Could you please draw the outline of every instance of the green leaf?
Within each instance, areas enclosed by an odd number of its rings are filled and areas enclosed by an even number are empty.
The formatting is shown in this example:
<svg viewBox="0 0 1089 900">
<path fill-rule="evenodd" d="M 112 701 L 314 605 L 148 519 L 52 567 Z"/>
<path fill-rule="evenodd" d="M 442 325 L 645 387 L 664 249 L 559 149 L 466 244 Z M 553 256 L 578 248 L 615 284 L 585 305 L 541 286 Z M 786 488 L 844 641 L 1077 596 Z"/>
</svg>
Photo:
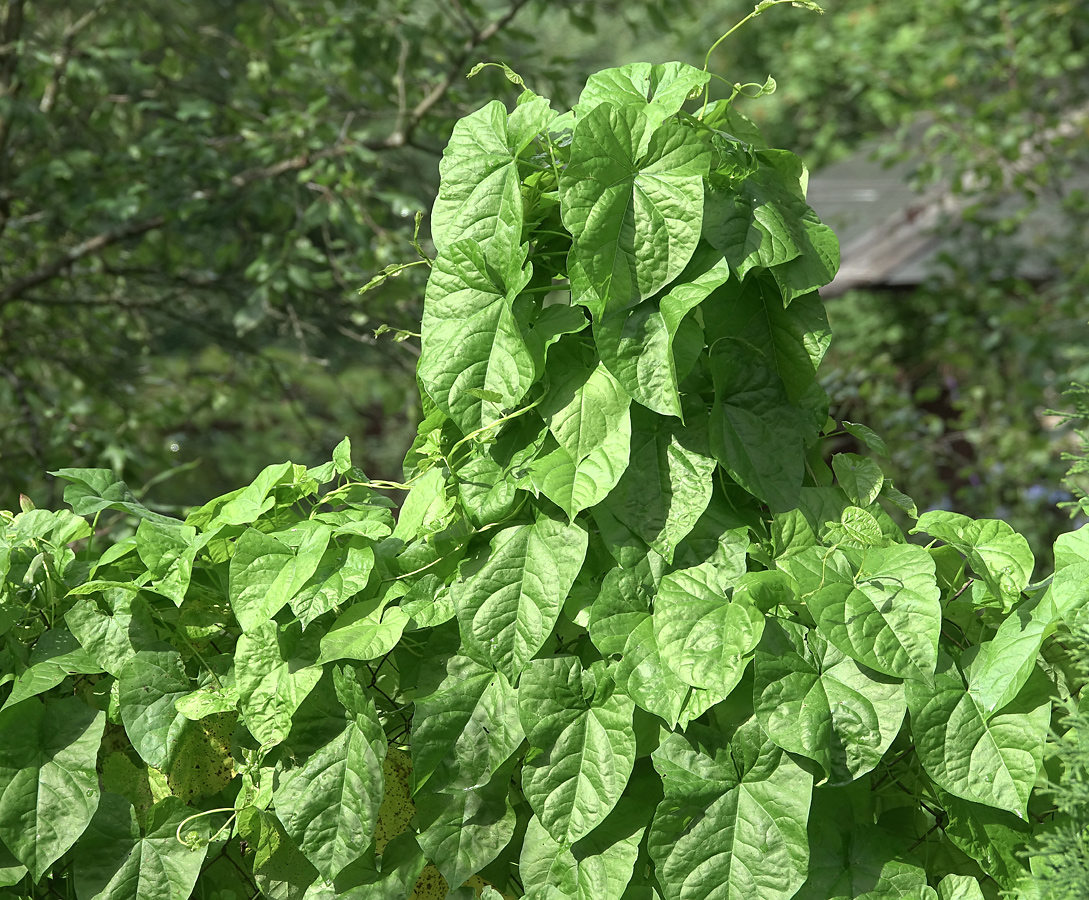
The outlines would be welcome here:
<svg viewBox="0 0 1089 900">
<path fill-rule="evenodd" d="M 811 758 L 823 767 L 831 785 L 847 784 L 875 768 L 898 733 L 907 709 L 903 684 L 860 666 L 828 643 L 817 633 L 788 620 L 769 620 L 755 656 L 754 704 L 757 718 L 771 739 L 785 750 Z"/>
<path fill-rule="evenodd" d="M 1083 525 L 1082 527 L 1074 531 L 1059 535 L 1054 544 L 1055 564 L 1057 570 L 1076 563 L 1089 561 L 1089 526 Z"/>
<path fill-rule="evenodd" d="M 841 514 L 838 533 L 830 527 L 824 539 L 834 538 L 836 542 L 860 548 L 888 546 L 889 541 L 875 517 L 866 510 L 856 506 L 844 508 Z"/>
<path fill-rule="evenodd" d="M 714 897 L 718 900 L 789 900 L 805 880 L 809 855 L 806 828 L 813 778 L 763 735 L 754 719 L 748 721 L 727 744 L 716 734 L 690 727 L 691 735 L 670 734 L 652 754 L 655 769 L 662 777 L 666 797 L 658 806 L 649 834 L 649 850 L 666 900 L 686 900 L 690 897 Z"/>
<path fill-rule="evenodd" d="M 177 606 L 181 606 L 190 582 L 193 563 L 198 552 L 215 533 L 204 533 L 198 542 L 196 528 L 178 523 L 166 524 L 146 519 L 141 521 L 135 535 L 137 552 L 153 579 L 155 590 L 172 600 Z"/>
<path fill-rule="evenodd" d="M 324 552 L 314 572 L 308 580 L 288 602 L 291 609 L 298 617 L 304 628 L 324 613 L 344 604 L 366 588 L 375 562 L 374 552 L 366 538 L 351 536 L 343 545 L 333 541 Z"/>
<path fill-rule="evenodd" d="M 106 601 L 101 604 L 93 597 L 81 598 L 65 615 L 65 622 L 84 648 L 104 670 L 118 678 L 125 662 L 139 650 L 146 649 L 159 639 L 146 602 L 143 598 L 120 590 L 106 593 Z"/>
<path fill-rule="evenodd" d="M 95 816 L 73 852 L 74 878 L 77 895 L 82 900 L 187 900 L 194 888 L 208 850 L 209 819 L 205 817 L 189 821 L 181 836 L 196 835 L 199 842 L 193 849 L 177 839 L 178 826 L 198 812 L 174 797 L 166 797 L 147 811 L 143 830 L 139 824 L 136 811 L 128 800 L 116 794 L 104 793 Z"/>
<path fill-rule="evenodd" d="M 918 518 L 918 513 L 917 506 L 913 499 L 909 496 L 897 489 L 890 480 L 885 479 L 882 486 L 881 495 L 896 506 L 908 513 L 913 518 Z"/>
<path fill-rule="evenodd" d="M 1028 584 L 1035 564 L 1035 560 L 1026 540 L 1004 521 L 991 519 L 973 520 L 961 514 L 939 510 L 925 512 L 910 533 L 925 533 L 950 545 L 967 557 L 969 565 L 1008 609 Z"/>
<path fill-rule="evenodd" d="M 471 240 L 481 245 L 495 240 L 502 254 L 511 253 L 521 240 L 523 210 L 518 158 L 530 145 L 536 134 L 545 130 L 555 115 L 546 100 L 536 97 L 516 108 L 509 118 L 503 103 L 494 100 L 456 123 L 440 164 L 440 189 L 432 211 L 431 235 L 440 253 L 459 240 Z"/>
<path fill-rule="evenodd" d="M 656 640 L 662 659 L 686 684 L 710 691 L 723 700 L 734 688 L 744 672 L 752 652 L 759 642 L 764 625 L 764 615 L 740 594 L 728 601 L 712 564 L 706 563 L 699 566 L 670 573 L 662 579 L 654 606 L 653 620 Z"/>
<path fill-rule="evenodd" d="M 679 124 L 666 123 L 652 130 L 652 123 L 635 108 L 601 104 L 579 120 L 574 129 L 570 161 L 559 179 L 562 221 L 574 237 L 569 262 L 573 301 L 589 307 L 595 319 L 636 304 L 664 287 L 683 271 L 698 243 L 704 184 L 710 160 L 709 149 L 694 131 Z"/>
<path fill-rule="evenodd" d="M 939 900 L 986 900 L 979 883 L 976 878 L 966 875 L 949 874 L 944 877 L 938 885 L 938 892 Z"/>
<path fill-rule="evenodd" d="M 848 453 L 839 453 L 832 456 L 832 466 L 838 483 L 852 503 L 858 507 L 867 507 L 875 501 L 880 493 L 884 480 L 884 475 L 879 465 L 871 459 Z"/>
<path fill-rule="evenodd" d="M 633 569 L 617 567 L 609 570 L 603 580 L 597 597 L 590 608 L 588 628 L 591 639 L 600 652 L 605 656 L 622 653 L 629 636 L 640 623 L 650 618 L 650 604 L 653 598 L 654 586 L 645 574 Z"/>
<path fill-rule="evenodd" d="M 1038 670 L 1012 702 L 996 713 L 988 714 L 967 687 L 950 659 L 945 656 L 932 686 L 913 681 L 907 683 L 907 697 L 910 710 L 912 731 L 920 761 L 934 782 L 955 796 L 1011 812 L 1024 819 L 1029 797 L 1041 766 L 1051 713 L 1049 680 Z"/>
<path fill-rule="evenodd" d="M 387 746 L 384 732 L 372 702 L 368 699 L 339 736 L 306 759 L 302 766 L 282 773 L 273 800 L 284 829 L 307 858 L 325 878 L 331 881 L 346 867 L 366 852 L 374 836 L 384 786 L 382 766 Z"/>
<path fill-rule="evenodd" d="M 687 427 L 637 407 L 632 410 L 632 429 L 631 453 L 626 472 L 604 502 L 614 517 L 671 563 L 677 546 L 692 530 L 710 501 L 716 464 L 709 454 L 705 432 L 696 409 L 690 408 Z"/>
<path fill-rule="evenodd" d="M 671 62 L 660 65 L 637 63 L 599 71 L 588 78 L 575 109 L 577 115 L 582 116 L 604 103 L 617 107 L 635 106 L 654 128 L 680 110 L 685 101 L 700 91 L 711 78 L 707 72 L 682 63 Z"/>
<path fill-rule="evenodd" d="M 175 710 L 175 701 L 189 694 L 194 687 L 185 671 L 181 656 L 176 650 L 153 651 L 143 649 L 130 658 L 121 669 L 118 680 L 121 717 L 127 734 L 133 746 L 148 765 L 162 770 L 168 768 L 189 720 Z"/>
<path fill-rule="evenodd" d="M 237 540 L 229 571 L 229 590 L 231 606 L 244 631 L 267 621 L 301 590 L 317 569 L 330 538 L 332 530 L 328 525 L 312 521 L 298 523 L 294 530 L 299 530 L 302 540 L 295 549 L 280 539 L 249 528 Z"/>
<path fill-rule="evenodd" d="M 350 438 L 346 436 L 334 449 L 332 455 L 332 460 L 335 469 L 338 474 L 343 475 L 347 474 L 350 470 L 352 466 L 351 461 L 351 445 Z"/>
<path fill-rule="evenodd" d="M 0 712 L 0 839 L 38 882 L 49 867 L 78 841 L 100 803 L 96 761 L 107 716 L 71 697 L 56 701 L 22 703 Z"/>
<path fill-rule="evenodd" d="M 238 695 L 232 686 L 221 691 L 212 689 L 202 689 L 189 694 L 176 700 L 174 704 L 177 712 L 191 721 L 197 721 L 219 713 L 236 711 L 238 707 Z"/>
<path fill-rule="evenodd" d="M 393 536 L 407 543 L 421 536 L 437 533 L 445 527 L 449 520 L 449 515 L 454 506 L 455 499 L 448 494 L 448 487 L 441 468 L 436 467 L 428 471 L 414 483 L 401 508 Z"/>
<path fill-rule="evenodd" d="M 218 498 L 190 513 L 185 523 L 206 531 L 213 530 L 218 525 L 246 525 L 252 523 L 275 505 L 275 498 L 268 495 L 275 487 L 290 480 L 293 476 L 292 464 L 287 462 L 268 466 L 262 470 L 250 485 L 231 494 Z"/>
<path fill-rule="evenodd" d="M 510 785 L 509 766 L 496 779 L 497 783 L 486 788 L 440 794 L 424 791 L 416 796 L 418 837 L 421 848 L 450 885 L 460 885 L 495 859 L 512 840 L 516 826 L 516 815 L 506 796 Z"/>
<path fill-rule="evenodd" d="M 532 486 L 534 493 L 546 496 L 564 511 L 572 521 L 580 511 L 597 505 L 613 490 L 628 466 L 632 427 L 626 410 L 618 427 L 607 435 L 602 443 L 580 461 L 576 461 L 565 448 L 551 439 L 546 443 L 544 455 L 537 457 L 525 466 L 523 478 L 518 481 L 519 486 Z"/>
<path fill-rule="evenodd" d="M 549 430 L 575 463 L 581 462 L 594 451 L 606 446 L 610 437 L 627 423 L 631 399 L 608 369 L 600 363 L 593 367 L 578 367 L 571 356 L 557 354 L 550 359 L 550 376 L 553 380 L 549 393 L 538 409 Z"/>
<path fill-rule="evenodd" d="M 531 748 L 522 772 L 522 785 L 527 800 L 548 833 L 558 843 L 573 843 L 598 826 L 615 806 L 631 774 L 635 759 L 635 740 L 632 728 L 633 703 L 629 698 L 613 691 L 612 679 L 601 662 L 584 671 L 577 657 L 551 657 L 532 661 L 522 674 L 518 691 L 520 718 Z"/>
<path fill-rule="evenodd" d="M 413 718 L 414 738 L 412 745 L 414 779 L 417 788 L 427 783 L 430 791 L 462 791 L 484 787 L 521 744 L 525 736 L 518 718 L 518 702 L 514 689 L 504 675 L 463 656 L 454 656 L 445 663 L 446 676 L 434 692 L 417 699 Z"/>
<path fill-rule="evenodd" d="M 522 401 L 535 376 L 533 359 L 513 312 L 513 300 L 531 279 L 531 267 L 522 268 L 525 250 L 512 259 L 500 258 L 494 264 L 477 243 L 467 240 L 456 242 L 438 255 L 428 282 L 422 324 L 422 352 L 417 375 L 435 404 L 467 434 L 492 423 Z M 499 402 L 480 399 L 472 390 L 493 392 L 503 399 Z"/>
<path fill-rule="evenodd" d="M 127 513 L 143 520 L 149 520 L 168 526 L 175 526 L 179 524 L 177 520 L 152 511 L 139 502 L 125 482 L 119 480 L 114 470 L 97 468 L 64 468 L 48 473 L 71 482 L 64 488 L 64 500 L 77 516 L 91 517 L 105 509 L 112 509 Z"/>
<path fill-rule="evenodd" d="M 399 607 L 412 620 L 404 627 L 410 631 L 437 626 L 454 618 L 455 612 L 448 586 L 442 584 L 442 580 L 438 576 L 429 573 L 422 576 L 399 603 Z"/>
<path fill-rule="evenodd" d="M 671 727 L 675 727 L 681 716 L 692 690 L 663 660 L 651 617 L 648 613 L 630 632 L 622 648 L 622 658 L 616 668 L 614 676 L 620 688 L 640 707 L 666 721 Z"/>
<path fill-rule="evenodd" d="M 532 524 L 509 527 L 497 533 L 488 546 L 461 566 L 461 575 L 451 589 L 464 646 L 468 654 L 501 671 L 512 681 L 540 649 L 551 632 L 564 601 L 584 560 L 588 539 L 586 531 L 578 525 L 566 525 L 543 516 Z"/>
<path fill-rule="evenodd" d="M 559 891 L 559 896 L 576 900 L 620 900 L 631 879 L 639 851 L 639 845 L 646 827 L 646 819 L 640 820 L 638 804 L 623 796 L 609 817 L 592 832 L 569 847 L 555 841 L 534 815 L 529 822 L 519 864 L 519 873 L 525 884 L 532 886 L 527 896 L 534 897 L 533 890 L 550 886 Z M 538 897 L 557 896 L 549 893 L 539 893 Z"/>
<path fill-rule="evenodd" d="M 968 680 L 968 689 L 986 714 L 1003 707 L 1014 698 L 1028 680 L 1034 670 L 1039 652 L 1045 638 L 1069 611 L 1085 607 L 1089 601 L 1089 561 L 1070 565 L 1056 572 L 1051 584 L 1045 592 L 1022 603 L 1003 620 L 993 638 L 981 644 L 970 662 L 963 656 L 962 661 Z"/>
<path fill-rule="evenodd" d="M 773 554 L 776 560 L 783 561 L 817 544 L 817 537 L 802 511 L 797 508 L 782 513 L 778 513 L 773 516 L 771 527 Z"/>
<path fill-rule="evenodd" d="M 401 607 L 383 607 L 378 600 L 358 603 L 348 608 L 330 627 L 328 632 L 321 638 L 319 664 L 339 659 L 372 660 L 385 655 L 397 644 L 410 617 Z"/>
<path fill-rule="evenodd" d="M 929 679 L 935 669 L 941 621 L 940 591 L 936 583 L 933 559 L 921 546 L 897 544 L 884 548 L 871 547 L 862 550 L 811 548 L 783 561 L 791 575 L 802 584 L 815 583 L 812 587 L 803 586 L 803 597 L 821 632 L 836 648 L 862 664 L 890 676 Z"/>
<path fill-rule="evenodd" d="M 490 456 L 472 456 L 457 469 L 458 495 L 468 518 L 477 528 L 503 521 L 513 515 L 518 499 L 518 490 L 512 473 Z"/>
<path fill-rule="evenodd" d="M 720 255 L 706 244 L 700 244 L 685 270 L 665 295 L 645 300 L 633 308 L 618 311 L 595 322 L 593 329 L 595 343 L 603 363 L 629 395 L 644 406 L 662 415 L 682 416 L 681 398 L 678 389 L 683 373 L 678 373 L 674 350 L 674 341 L 687 314 L 729 278 L 730 270 Z"/>
<path fill-rule="evenodd" d="M 41 694 L 60 684 L 71 674 L 101 673 L 103 669 L 98 663 L 79 643 L 69 631 L 62 629 L 52 629 L 43 633 L 35 642 L 30 654 L 28 668 L 15 678 L 11 691 L 0 710 L 11 706 L 27 698 Z"/>
<path fill-rule="evenodd" d="M 882 438 L 868 426 L 862 424 L 850 422 L 845 420 L 842 424 L 843 429 L 854 437 L 867 447 L 888 460 L 890 456 L 887 446 Z"/>
<path fill-rule="evenodd" d="M 280 627 L 274 621 L 258 622 L 249 632 L 241 635 L 235 649 L 235 677 L 245 726 L 260 743 L 279 743 L 290 733 L 293 714 L 321 677 L 321 666 L 313 664 L 315 648 L 309 646 L 296 625 Z"/>
</svg>

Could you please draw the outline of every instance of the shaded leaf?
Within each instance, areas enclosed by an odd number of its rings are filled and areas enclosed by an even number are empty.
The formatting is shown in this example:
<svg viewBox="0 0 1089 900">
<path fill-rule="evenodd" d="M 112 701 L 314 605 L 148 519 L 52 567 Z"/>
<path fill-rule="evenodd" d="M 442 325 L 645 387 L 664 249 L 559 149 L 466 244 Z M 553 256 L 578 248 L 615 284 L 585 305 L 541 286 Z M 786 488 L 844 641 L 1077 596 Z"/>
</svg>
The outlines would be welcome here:
<svg viewBox="0 0 1089 900">
<path fill-rule="evenodd" d="M 48 868 L 80 838 L 100 802 L 96 760 L 106 720 L 105 713 L 92 709 L 71 696 L 60 701 L 20 703 L 0 713 L 0 838 L 37 883 Z"/>
<path fill-rule="evenodd" d="M 446 676 L 434 692 L 416 700 L 414 716 L 413 764 L 417 789 L 426 783 L 431 791 L 446 790 L 462 791 L 484 786 L 521 744 L 524 736 L 518 717 L 517 696 L 504 675 L 463 656 L 454 656 L 446 662 Z"/>
<path fill-rule="evenodd" d="M 566 525 L 543 516 L 533 524 L 509 527 L 497 533 L 486 549 L 461 567 L 461 576 L 451 589 L 463 642 L 468 654 L 502 671 L 513 680 L 543 645 L 551 631 L 585 556 L 588 538 L 586 531 L 576 525 Z"/>
<path fill-rule="evenodd" d="M 907 689 L 912 731 L 920 761 L 929 776 L 941 787 L 958 797 L 1008 811 L 1024 819 L 1029 797 L 1042 763 L 1044 746 L 1051 717 L 1049 680 L 1040 672 L 1028 682 L 1012 703 L 989 716 L 969 691 L 950 659 L 945 658 L 932 686 L 919 682 L 908 682 Z"/>
<path fill-rule="evenodd" d="M 612 679 L 600 663 L 585 671 L 576 657 L 551 657 L 532 661 L 522 675 L 518 693 L 520 717 L 532 750 L 522 770 L 522 785 L 526 798 L 548 833 L 559 843 L 572 843 L 592 831 L 614 808 L 631 774 L 635 758 L 635 743 L 632 727 L 633 702 L 613 689 Z"/>
<path fill-rule="evenodd" d="M 186 900 L 193 890 L 208 851 L 209 819 L 205 817 L 190 821 L 182 833 L 182 837 L 195 836 L 197 845 L 191 848 L 177 839 L 178 826 L 198 812 L 174 797 L 168 797 L 148 809 L 143 830 L 138 824 L 136 811 L 128 800 L 116 794 L 104 793 L 97 812 L 73 853 L 76 892 L 80 900 Z"/>
<path fill-rule="evenodd" d="M 365 852 L 374 836 L 383 792 L 382 764 L 386 753 L 386 738 L 372 703 L 368 700 L 364 708 L 357 712 L 340 735 L 306 759 L 303 765 L 282 774 L 273 798 L 277 813 L 286 831 L 309 861 L 330 881 Z"/>
<path fill-rule="evenodd" d="M 789 900 L 805 879 L 809 855 L 806 826 L 813 778 L 763 735 L 754 719 L 738 729 L 728 744 L 717 735 L 691 727 L 691 735 L 670 734 L 652 754 L 656 771 L 662 776 L 666 798 L 659 804 L 650 830 L 649 847 L 666 900 L 685 900 L 689 897 L 713 897 L 717 900 Z"/>
<path fill-rule="evenodd" d="M 1016 533 L 1007 522 L 992 519 L 974 520 L 961 514 L 939 510 L 931 510 L 922 515 L 910 533 L 925 533 L 945 542 L 966 556 L 974 572 L 984 580 L 996 597 L 1001 598 L 1007 609 L 1029 582 L 1035 563 L 1034 557 L 1024 537 Z"/>
</svg>

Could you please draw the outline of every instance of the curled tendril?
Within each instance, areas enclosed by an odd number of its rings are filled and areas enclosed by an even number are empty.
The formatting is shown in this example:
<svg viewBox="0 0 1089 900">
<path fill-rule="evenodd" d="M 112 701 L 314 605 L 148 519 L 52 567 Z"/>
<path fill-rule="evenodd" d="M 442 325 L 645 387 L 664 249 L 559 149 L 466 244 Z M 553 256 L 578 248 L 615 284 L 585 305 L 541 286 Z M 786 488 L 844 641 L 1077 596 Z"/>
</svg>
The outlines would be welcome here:
<svg viewBox="0 0 1089 900">
<path fill-rule="evenodd" d="M 215 841 L 223 830 L 232 824 L 237 815 L 237 810 L 231 806 L 203 811 L 190 816 L 182 820 L 177 827 L 175 836 L 178 842 L 192 850 L 196 850 Z M 231 812 L 226 822 L 205 841 L 196 831 L 190 831 L 183 838 L 182 829 L 189 823 L 205 816 L 211 815 L 220 812 Z"/>
</svg>

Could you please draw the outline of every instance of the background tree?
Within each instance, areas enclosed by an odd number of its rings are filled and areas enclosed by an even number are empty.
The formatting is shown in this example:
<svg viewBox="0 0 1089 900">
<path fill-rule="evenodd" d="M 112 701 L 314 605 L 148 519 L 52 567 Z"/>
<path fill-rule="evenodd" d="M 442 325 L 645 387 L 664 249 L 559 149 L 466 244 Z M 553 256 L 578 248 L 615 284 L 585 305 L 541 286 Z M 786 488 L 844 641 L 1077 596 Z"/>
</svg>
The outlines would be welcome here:
<svg viewBox="0 0 1089 900">
<path fill-rule="evenodd" d="M 370 472 L 396 474 L 416 420 L 412 342 L 377 341 L 372 331 L 385 322 L 415 331 L 426 268 L 419 266 L 362 299 L 356 291 L 389 264 L 417 259 L 411 243 L 415 213 L 429 209 L 437 183 L 437 161 L 455 119 L 496 91 L 513 90 L 495 69 L 466 82 L 465 73 L 480 58 L 510 59 L 563 103 L 567 75 L 561 61 L 536 47 L 534 17 L 546 14 L 588 30 L 603 17 L 622 24 L 618 3 L 463 0 L 342 0 L 120 4 L 104 0 L 4 0 L 0 5 L 0 470 L 0 507 L 14 508 L 20 490 L 46 505 L 60 500 L 43 471 L 72 464 L 110 467 L 137 486 L 173 474 L 154 493 L 161 506 L 189 503 L 249 479 L 267 458 L 322 459 L 345 433 L 351 434 Z M 651 0 L 639 8 L 668 10 L 676 0 Z"/>
</svg>

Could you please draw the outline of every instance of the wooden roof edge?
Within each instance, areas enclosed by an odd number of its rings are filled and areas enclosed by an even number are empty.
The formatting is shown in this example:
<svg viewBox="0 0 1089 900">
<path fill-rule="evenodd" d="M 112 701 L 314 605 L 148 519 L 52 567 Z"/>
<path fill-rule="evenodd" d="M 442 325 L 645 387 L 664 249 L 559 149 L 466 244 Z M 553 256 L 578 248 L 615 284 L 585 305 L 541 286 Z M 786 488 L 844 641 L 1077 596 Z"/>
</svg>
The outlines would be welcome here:
<svg viewBox="0 0 1089 900">
<path fill-rule="evenodd" d="M 866 234 L 841 247 L 842 264 L 834 280 L 820 291 L 825 299 L 838 296 L 851 289 L 888 282 L 892 273 L 936 241 L 934 230 L 944 219 L 958 218 L 976 198 L 968 193 L 954 194 L 949 182 L 944 182 L 921 194 L 918 199 L 885 219 Z M 1089 123 L 1089 102 L 1068 111 L 1056 126 L 1043 133 L 1043 141 L 1022 144 L 1022 154 L 1003 169 L 1003 178 L 1006 187 L 1010 187 L 1015 176 L 1029 170 L 1044 158 L 1043 151 L 1033 148 L 1056 139 L 1073 137 Z M 966 179 L 971 188 L 970 174 Z"/>
</svg>

